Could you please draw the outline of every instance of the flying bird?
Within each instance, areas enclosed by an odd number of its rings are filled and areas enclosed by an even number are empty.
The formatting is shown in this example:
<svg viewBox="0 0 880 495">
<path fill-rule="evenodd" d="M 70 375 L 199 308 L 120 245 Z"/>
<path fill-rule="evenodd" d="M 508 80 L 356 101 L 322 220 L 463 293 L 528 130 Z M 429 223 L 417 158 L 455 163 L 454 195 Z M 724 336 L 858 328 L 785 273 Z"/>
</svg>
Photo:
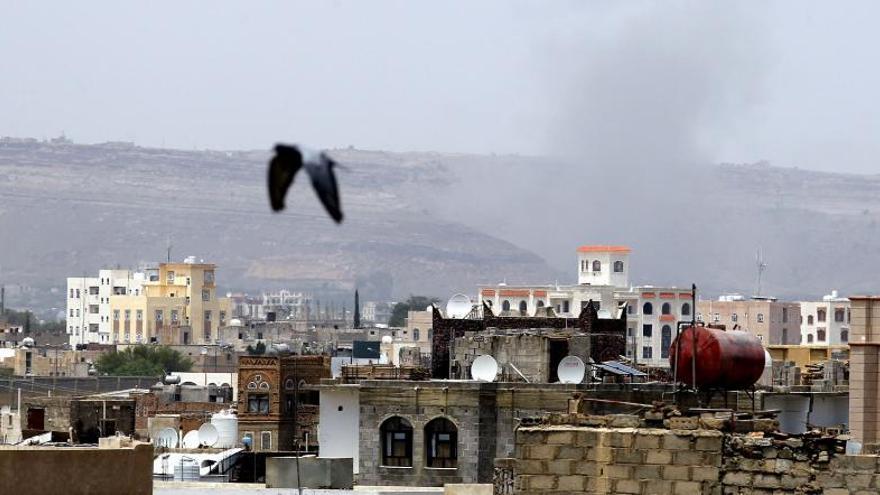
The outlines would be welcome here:
<svg viewBox="0 0 880 495">
<path fill-rule="evenodd" d="M 304 166 L 308 174 L 315 191 L 326 210 L 336 223 L 341 223 L 343 216 L 340 205 L 337 183 L 333 168 L 339 166 L 325 152 L 312 150 L 301 146 L 278 144 L 275 147 L 275 155 L 269 163 L 268 178 L 268 186 L 271 206 L 274 211 L 278 212 L 285 208 L 284 199 L 298 171 Z"/>
</svg>

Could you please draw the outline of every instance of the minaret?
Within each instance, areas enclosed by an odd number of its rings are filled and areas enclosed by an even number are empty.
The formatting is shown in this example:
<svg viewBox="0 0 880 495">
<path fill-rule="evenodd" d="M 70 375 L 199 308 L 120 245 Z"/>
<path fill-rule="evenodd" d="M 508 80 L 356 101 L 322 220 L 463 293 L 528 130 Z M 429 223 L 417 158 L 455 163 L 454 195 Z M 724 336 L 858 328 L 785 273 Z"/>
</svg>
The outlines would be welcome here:
<svg viewBox="0 0 880 495">
<path fill-rule="evenodd" d="M 353 328 L 357 329 L 361 328 L 360 312 L 359 299 L 359 294 L 357 288 L 355 292 L 354 307 L 353 324 Z"/>
</svg>

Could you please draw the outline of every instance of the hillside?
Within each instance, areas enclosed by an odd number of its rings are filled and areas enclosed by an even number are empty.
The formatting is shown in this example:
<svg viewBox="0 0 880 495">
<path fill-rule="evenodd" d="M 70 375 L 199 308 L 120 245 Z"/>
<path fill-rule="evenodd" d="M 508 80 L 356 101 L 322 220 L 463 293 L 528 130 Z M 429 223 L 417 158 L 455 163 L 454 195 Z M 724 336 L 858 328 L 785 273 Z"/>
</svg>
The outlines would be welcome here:
<svg viewBox="0 0 880 495">
<path fill-rule="evenodd" d="M 264 188 L 267 151 L 191 151 L 144 148 L 125 143 L 87 144 L 0 139 L 0 278 L 14 304 L 61 306 L 65 277 L 94 273 L 100 266 L 136 266 L 142 262 L 164 260 L 169 240 L 174 260 L 191 255 L 218 263 L 222 290 L 249 290 L 282 286 L 345 294 L 357 284 L 365 300 L 424 293 L 444 297 L 455 291 L 473 292 L 476 283 L 573 281 L 573 247 L 585 243 L 625 243 L 633 246 L 633 282 L 686 286 L 696 281 L 707 296 L 724 291 L 752 292 L 755 287 L 754 252 L 760 247 L 768 264 L 763 292 L 783 297 L 818 297 L 834 287 L 845 293 L 876 291 L 875 275 L 880 267 L 880 177 L 822 173 L 757 164 L 703 167 L 684 186 L 643 189 L 652 177 L 632 178 L 618 186 L 585 186 L 591 176 L 574 174 L 557 160 L 529 157 L 335 150 L 331 153 L 348 167 L 340 176 L 346 222 L 336 227 L 324 214 L 306 181 L 295 183 L 288 212 L 271 214 Z"/>
</svg>

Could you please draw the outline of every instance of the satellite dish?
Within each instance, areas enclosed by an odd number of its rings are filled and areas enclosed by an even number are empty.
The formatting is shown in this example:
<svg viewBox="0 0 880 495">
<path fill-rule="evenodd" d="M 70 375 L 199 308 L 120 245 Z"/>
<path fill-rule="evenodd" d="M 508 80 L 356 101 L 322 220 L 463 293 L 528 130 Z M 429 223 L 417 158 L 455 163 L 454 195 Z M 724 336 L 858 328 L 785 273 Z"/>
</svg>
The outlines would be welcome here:
<svg viewBox="0 0 880 495">
<path fill-rule="evenodd" d="M 498 365 L 495 359 L 489 355 L 479 355 L 473 362 L 471 366 L 471 375 L 472 379 L 480 381 L 491 382 L 495 381 L 498 371 Z"/>
<path fill-rule="evenodd" d="M 213 424 L 209 423 L 205 423 L 198 429 L 199 444 L 211 447 L 215 445 L 219 439 L 219 433 L 217 429 Z"/>
<path fill-rule="evenodd" d="M 384 344 L 389 344 L 393 343 L 393 339 L 390 335 L 386 335 L 381 338 L 381 342 Z"/>
<path fill-rule="evenodd" d="M 193 449 L 198 448 L 200 443 L 200 436 L 198 430 L 193 430 L 186 433 L 183 438 L 182 443 L 183 448 Z"/>
<path fill-rule="evenodd" d="M 156 439 L 158 445 L 162 447 L 173 448 L 177 447 L 178 441 L 178 432 L 173 428 L 168 427 L 161 430 L 157 435 Z"/>
<path fill-rule="evenodd" d="M 461 293 L 457 293 L 450 298 L 446 306 L 446 317 L 448 318 L 461 319 L 467 317 L 472 310 L 473 304 L 469 297 Z"/>
<path fill-rule="evenodd" d="M 586 369 L 584 362 L 579 357 L 569 355 L 561 360 L 558 366 L 557 371 L 560 383 L 577 384 L 582 382 L 584 378 Z"/>
</svg>

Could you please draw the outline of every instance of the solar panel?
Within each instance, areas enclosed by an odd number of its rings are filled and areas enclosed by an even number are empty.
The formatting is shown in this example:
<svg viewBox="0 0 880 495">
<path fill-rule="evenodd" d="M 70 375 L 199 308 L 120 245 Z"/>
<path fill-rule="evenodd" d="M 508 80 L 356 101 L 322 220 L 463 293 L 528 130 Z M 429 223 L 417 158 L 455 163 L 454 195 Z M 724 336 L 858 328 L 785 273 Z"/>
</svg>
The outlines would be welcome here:
<svg viewBox="0 0 880 495">
<path fill-rule="evenodd" d="M 647 374 L 637 369 L 631 367 L 619 362 L 615 361 L 606 361 L 601 364 L 613 368 L 617 370 L 622 374 L 633 376 L 647 376 Z"/>
</svg>

